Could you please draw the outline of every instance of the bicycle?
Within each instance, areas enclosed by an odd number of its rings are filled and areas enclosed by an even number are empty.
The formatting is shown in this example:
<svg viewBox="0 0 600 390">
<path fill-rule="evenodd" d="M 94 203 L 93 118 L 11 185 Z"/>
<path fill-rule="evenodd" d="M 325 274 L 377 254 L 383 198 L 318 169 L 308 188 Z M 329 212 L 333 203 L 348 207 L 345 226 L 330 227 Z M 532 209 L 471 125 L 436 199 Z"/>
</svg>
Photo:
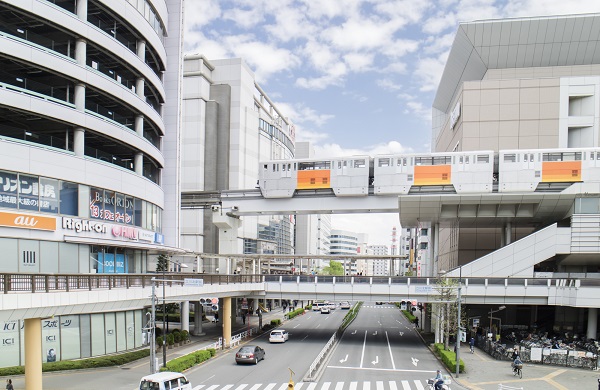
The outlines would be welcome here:
<svg viewBox="0 0 600 390">
<path fill-rule="evenodd" d="M 513 368 L 513 374 L 514 376 L 518 376 L 521 380 L 522 378 L 522 364 L 513 364 L 512 370 Z"/>
</svg>

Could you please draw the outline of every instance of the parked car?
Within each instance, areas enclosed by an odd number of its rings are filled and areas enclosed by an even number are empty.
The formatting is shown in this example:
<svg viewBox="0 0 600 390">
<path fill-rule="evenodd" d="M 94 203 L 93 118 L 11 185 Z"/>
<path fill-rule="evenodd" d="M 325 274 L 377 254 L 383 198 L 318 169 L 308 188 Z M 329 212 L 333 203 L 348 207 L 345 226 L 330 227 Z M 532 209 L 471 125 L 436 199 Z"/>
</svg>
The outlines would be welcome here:
<svg viewBox="0 0 600 390">
<path fill-rule="evenodd" d="M 271 331 L 271 332 L 269 336 L 269 342 L 274 343 L 279 342 L 283 343 L 287 341 L 289 338 L 289 334 L 286 330 L 282 329 L 278 329 Z"/>
<path fill-rule="evenodd" d="M 239 349 L 235 356 L 235 360 L 237 364 L 246 363 L 250 363 L 257 364 L 261 360 L 265 360 L 265 350 L 258 346 L 249 345 L 251 346 L 244 346 Z"/>
<path fill-rule="evenodd" d="M 378 301 L 377 300 L 376 305 L 381 305 L 384 303 L 382 301 Z"/>
<path fill-rule="evenodd" d="M 330 314 L 330 309 L 328 305 L 324 306 L 322 306 L 320 310 L 321 314 Z"/>
<path fill-rule="evenodd" d="M 340 308 L 344 310 L 349 310 L 351 306 L 349 302 L 345 301 L 340 303 Z"/>
</svg>

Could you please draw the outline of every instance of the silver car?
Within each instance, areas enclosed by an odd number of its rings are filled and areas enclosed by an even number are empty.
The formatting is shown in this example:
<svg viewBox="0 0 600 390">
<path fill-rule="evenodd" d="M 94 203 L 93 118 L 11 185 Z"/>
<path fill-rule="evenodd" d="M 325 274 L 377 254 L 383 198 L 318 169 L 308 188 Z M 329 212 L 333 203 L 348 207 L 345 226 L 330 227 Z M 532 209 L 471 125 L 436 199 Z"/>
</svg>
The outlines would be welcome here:
<svg viewBox="0 0 600 390">
<path fill-rule="evenodd" d="M 274 343 L 278 342 L 283 343 L 285 343 L 289 338 L 289 334 L 286 330 L 282 329 L 278 329 L 271 331 L 269 338 L 269 342 Z"/>
</svg>

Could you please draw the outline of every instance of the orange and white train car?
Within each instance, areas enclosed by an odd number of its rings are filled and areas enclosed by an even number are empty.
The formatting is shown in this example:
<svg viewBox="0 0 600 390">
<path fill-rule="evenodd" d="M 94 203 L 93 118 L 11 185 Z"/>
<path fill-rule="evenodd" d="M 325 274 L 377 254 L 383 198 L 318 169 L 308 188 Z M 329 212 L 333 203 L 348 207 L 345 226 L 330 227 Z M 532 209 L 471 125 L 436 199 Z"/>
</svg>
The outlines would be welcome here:
<svg viewBox="0 0 600 390">
<path fill-rule="evenodd" d="M 399 194 L 407 194 L 411 192 L 433 192 L 478 193 L 492 192 L 494 177 L 494 151 L 473 151 L 471 152 L 459 152 L 437 153 L 384 155 L 374 157 L 373 165 L 374 171 L 374 193 L 378 195 Z"/>
<path fill-rule="evenodd" d="M 553 186 L 559 190 L 571 184 L 578 183 L 584 183 L 589 186 L 600 182 L 600 148 L 565 148 L 563 149 L 502 150 L 499 154 L 499 192 L 531 192 L 551 189 Z"/>
<path fill-rule="evenodd" d="M 259 176 L 259 186 L 264 198 L 288 198 L 304 191 L 329 191 L 336 196 L 366 196 L 368 193 L 370 156 L 353 156 L 327 159 L 274 160 L 260 163 Z"/>
</svg>

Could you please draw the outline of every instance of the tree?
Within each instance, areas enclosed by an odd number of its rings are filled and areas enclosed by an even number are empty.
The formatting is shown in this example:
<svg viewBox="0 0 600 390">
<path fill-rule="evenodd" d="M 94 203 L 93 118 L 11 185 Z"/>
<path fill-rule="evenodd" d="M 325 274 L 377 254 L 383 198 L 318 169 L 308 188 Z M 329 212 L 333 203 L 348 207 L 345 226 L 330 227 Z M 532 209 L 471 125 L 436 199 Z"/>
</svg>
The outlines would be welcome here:
<svg viewBox="0 0 600 390">
<path fill-rule="evenodd" d="M 458 304 L 457 295 L 459 284 L 457 280 L 440 277 L 437 281 L 436 285 L 434 288 L 438 294 L 435 300 L 439 301 L 437 312 L 438 320 L 442 327 L 442 331 L 444 346 L 446 350 L 449 350 L 449 339 L 450 335 L 458 335 Z M 464 327 L 466 323 L 466 309 L 463 305 L 461 312 L 460 326 Z"/>
<path fill-rule="evenodd" d="M 156 265 L 156 272 L 163 272 L 163 271 L 167 272 L 169 269 L 169 256 L 165 254 L 162 254 L 158 256 L 158 257 Z"/>
<path fill-rule="evenodd" d="M 344 275 L 344 272 L 343 267 L 341 263 L 333 260 L 331 260 L 328 266 L 324 267 L 321 272 L 321 275 Z"/>
</svg>

